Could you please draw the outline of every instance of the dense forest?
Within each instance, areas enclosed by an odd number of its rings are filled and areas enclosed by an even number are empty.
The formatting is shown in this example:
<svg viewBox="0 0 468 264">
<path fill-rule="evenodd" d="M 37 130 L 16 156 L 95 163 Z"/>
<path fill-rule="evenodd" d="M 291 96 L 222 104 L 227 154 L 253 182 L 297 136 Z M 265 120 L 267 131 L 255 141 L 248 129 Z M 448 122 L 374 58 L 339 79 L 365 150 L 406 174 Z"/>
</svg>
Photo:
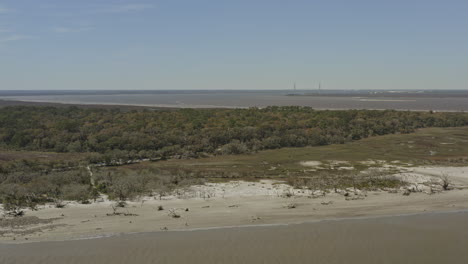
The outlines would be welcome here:
<svg viewBox="0 0 468 264">
<path fill-rule="evenodd" d="M 98 153 L 91 162 L 96 162 L 153 158 L 194 158 L 206 155 L 238 154 L 285 147 L 300 147 L 342 143 L 372 136 L 396 133 L 409 133 L 418 128 L 458 126 L 468 125 L 468 113 L 447 113 L 362 110 L 328 111 L 319 111 L 306 107 L 276 107 L 241 109 L 187 109 L 160 111 L 140 110 L 124 111 L 117 109 L 83 109 L 76 107 L 32 107 L 18 106 L 0 109 L 0 148 L 11 150 L 49 151 L 58 152 L 87 152 Z"/>
<path fill-rule="evenodd" d="M 102 109 L 70 107 L 42 107 L 14 106 L 0 109 L 0 149 L 5 150 L 43 151 L 52 152 L 75 153 L 88 157 L 83 164 L 71 159 L 58 166 L 41 164 L 34 160 L 23 160 L 12 162 L 0 162 L 0 201 L 5 209 L 15 215 L 23 213 L 21 209 L 27 206 L 33 209 L 39 204 L 53 201 L 57 207 L 63 206 L 63 200 L 76 200 L 84 203 L 106 193 L 110 199 L 122 200 L 144 194 L 160 196 L 204 178 L 180 173 L 176 175 L 159 170 L 133 172 L 96 170 L 92 184 L 86 164 L 97 163 L 110 165 L 141 159 L 195 158 L 204 156 L 248 153 L 269 149 L 337 144 L 368 137 L 396 133 L 409 133 L 418 128 L 460 126 L 468 125 L 468 113 L 449 113 L 357 110 L 339 111 L 318 111 L 305 107 L 277 107 L 241 109 L 204 109 L 148 110 Z M 396 180 L 376 177 L 359 183 L 363 186 L 391 186 L 401 184 Z M 349 174 L 343 184 L 347 186 L 356 186 L 356 179 Z"/>
</svg>

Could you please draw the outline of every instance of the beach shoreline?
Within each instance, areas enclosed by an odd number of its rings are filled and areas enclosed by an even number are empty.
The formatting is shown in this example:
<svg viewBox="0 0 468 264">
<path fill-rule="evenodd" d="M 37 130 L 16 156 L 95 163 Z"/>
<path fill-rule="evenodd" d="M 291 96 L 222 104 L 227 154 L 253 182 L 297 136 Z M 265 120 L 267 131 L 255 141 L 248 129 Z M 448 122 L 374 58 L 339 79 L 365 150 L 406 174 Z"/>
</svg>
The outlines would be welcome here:
<svg viewBox="0 0 468 264">
<path fill-rule="evenodd" d="M 62 263 L 201 263 L 359 263 L 367 264 L 376 263 L 465 263 L 468 258 L 468 253 L 464 249 L 468 239 L 468 212 L 463 212 L 431 213 L 412 215 L 354 219 L 328 220 L 318 222 L 284 225 L 195 230 L 188 232 L 171 231 L 125 234 L 96 239 L 63 241 L 54 241 L 20 244 L 0 244 L 0 263 L 45 263 L 49 264 Z"/>
<path fill-rule="evenodd" d="M 13 228 L 7 227 L 1 228 L 0 243 L 22 243 L 52 241 L 62 241 L 112 236 L 119 234 L 142 233 L 160 231 L 178 231 L 216 229 L 250 226 L 263 226 L 296 224 L 329 220 L 352 219 L 396 216 L 427 213 L 462 211 L 468 209 L 468 190 L 466 186 L 468 178 L 468 167 L 427 167 L 409 168 L 400 176 L 414 179 L 414 184 L 396 191 L 388 190 L 366 191 L 349 189 L 326 193 L 304 189 L 295 189 L 281 181 L 263 180 L 256 182 L 234 181 L 193 186 L 184 190 L 178 190 L 176 194 L 162 198 L 154 197 L 142 197 L 133 201 L 128 201 L 124 208 L 115 207 L 115 202 L 106 199 L 87 205 L 70 202 L 63 208 L 57 208 L 52 204 L 42 206 L 36 211 L 27 211 L 25 217 L 32 217 L 36 219 L 54 219 L 50 222 Z M 428 192 L 429 187 L 425 189 L 423 182 L 427 182 L 442 170 L 449 171 L 453 182 L 452 191 Z M 403 195 L 410 188 L 414 189 L 409 195 Z"/>
</svg>

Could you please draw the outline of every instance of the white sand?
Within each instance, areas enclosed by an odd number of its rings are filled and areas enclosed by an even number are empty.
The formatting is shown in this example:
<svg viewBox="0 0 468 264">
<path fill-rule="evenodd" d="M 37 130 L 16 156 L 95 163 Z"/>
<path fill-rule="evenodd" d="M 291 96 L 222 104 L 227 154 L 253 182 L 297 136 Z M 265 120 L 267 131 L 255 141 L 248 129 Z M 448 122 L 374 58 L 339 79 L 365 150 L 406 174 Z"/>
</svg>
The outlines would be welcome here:
<svg viewBox="0 0 468 264">
<path fill-rule="evenodd" d="M 423 166 L 421 167 L 412 167 L 408 168 L 402 167 L 397 167 L 403 172 L 399 175 L 404 175 L 403 179 L 409 182 L 416 183 L 420 183 L 432 181 L 438 181 L 441 177 L 446 176 L 450 179 L 453 184 L 460 187 L 468 186 L 468 167 L 452 167 L 430 166 Z"/>
<path fill-rule="evenodd" d="M 303 161 L 299 163 L 303 166 L 310 167 L 317 167 L 323 164 L 321 163 L 323 162 L 317 161 Z"/>
</svg>

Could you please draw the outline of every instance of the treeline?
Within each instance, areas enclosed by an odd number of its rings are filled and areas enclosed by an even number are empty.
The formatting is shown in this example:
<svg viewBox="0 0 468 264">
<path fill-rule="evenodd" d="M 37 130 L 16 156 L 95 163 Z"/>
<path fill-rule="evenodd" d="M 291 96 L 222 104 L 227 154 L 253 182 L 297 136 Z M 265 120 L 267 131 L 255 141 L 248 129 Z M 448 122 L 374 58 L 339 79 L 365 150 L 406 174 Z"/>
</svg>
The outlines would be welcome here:
<svg viewBox="0 0 468 264">
<path fill-rule="evenodd" d="M 418 128 L 460 126 L 468 125 L 468 113 L 448 113 L 363 110 L 319 111 L 306 107 L 276 107 L 241 109 L 182 109 L 175 111 L 154 111 L 146 110 L 125 112 L 118 109 L 84 109 L 76 107 L 37 107 L 18 106 L 0 108 L 0 149 L 66 152 L 93 152 L 101 155 L 91 155 L 91 162 L 153 158 L 194 158 L 206 155 L 238 154 L 285 147 L 315 146 L 348 142 L 372 136 L 399 133 L 409 133 Z"/>
</svg>

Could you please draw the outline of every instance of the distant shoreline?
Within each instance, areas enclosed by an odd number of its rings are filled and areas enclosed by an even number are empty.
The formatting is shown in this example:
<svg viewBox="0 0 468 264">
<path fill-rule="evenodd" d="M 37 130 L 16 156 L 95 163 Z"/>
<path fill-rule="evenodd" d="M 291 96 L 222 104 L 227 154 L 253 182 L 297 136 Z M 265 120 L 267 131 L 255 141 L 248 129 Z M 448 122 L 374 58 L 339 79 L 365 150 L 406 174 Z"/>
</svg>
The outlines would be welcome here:
<svg viewBox="0 0 468 264">
<path fill-rule="evenodd" d="M 62 107 L 69 107 L 92 108 L 113 109 L 118 108 L 132 110 L 139 110 L 151 108 L 157 110 L 176 110 L 180 108 L 174 107 L 165 107 L 149 106 L 137 105 L 105 104 L 95 104 L 73 103 L 46 102 L 41 101 L 13 100 L 9 100 L 2 98 L 0 101 L 0 110 L 2 107 L 15 106 L 39 106 Z"/>
<path fill-rule="evenodd" d="M 101 108 L 141 108 L 145 109 L 149 108 L 164 109 L 244 109 L 249 107 L 235 106 L 228 106 L 206 105 L 194 106 L 190 105 L 184 106 L 168 104 L 125 104 L 119 103 L 119 104 L 99 102 L 101 103 L 94 103 L 72 102 L 58 102 L 35 100 L 21 100 L 15 99 L 10 101 L 4 98 L 0 98 L 0 108 L 2 105 L 1 101 L 8 102 L 15 102 L 15 104 L 28 103 L 32 103 L 41 105 L 44 104 L 48 105 L 51 104 L 59 106 L 79 106 L 83 107 L 92 108 L 92 106 L 97 106 Z"/>
<path fill-rule="evenodd" d="M 167 104 L 169 105 L 155 104 L 124 104 L 100 103 L 56 102 L 36 100 L 24 100 L 0 98 L 0 108 L 10 106 L 40 106 L 63 107 L 71 107 L 69 106 L 84 108 L 92 108 L 113 109 L 117 108 L 125 110 L 140 110 L 144 109 L 161 110 L 195 109 L 246 109 L 251 107 L 239 106 L 218 106 L 214 105 L 208 106 L 207 105 L 195 106 L 190 105 L 184 106 Z M 382 111 L 387 110 L 404 111 L 425 112 L 429 111 L 440 112 L 466 112 L 466 110 L 444 110 L 422 109 L 406 109 L 402 108 L 398 109 L 378 108 L 324 108 L 310 107 L 316 110 L 344 111 L 349 110 L 373 110 Z M 378 102 L 378 100 L 370 100 L 368 101 Z M 399 100 L 392 100 L 396 102 Z M 385 103 L 385 100 L 381 101 Z M 256 107 L 261 108 L 265 107 Z"/>
<path fill-rule="evenodd" d="M 444 90 L 334 90 L 326 89 L 322 90 L 312 89 L 303 89 L 293 90 L 289 89 L 277 90 L 254 90 L 250 89 L 228 90 L 184 90 L 179 90 L 0 90 L 0 96 L 46 96 L 77 95 L 163 95 L 202 94 L 255 94 L 291 96 L 322 96 L 353 97 L 359 96 L 368 97 L 420 97 L 438 98 L 455 97 L 468 97 L 468 89 Z"/>
</svg>

